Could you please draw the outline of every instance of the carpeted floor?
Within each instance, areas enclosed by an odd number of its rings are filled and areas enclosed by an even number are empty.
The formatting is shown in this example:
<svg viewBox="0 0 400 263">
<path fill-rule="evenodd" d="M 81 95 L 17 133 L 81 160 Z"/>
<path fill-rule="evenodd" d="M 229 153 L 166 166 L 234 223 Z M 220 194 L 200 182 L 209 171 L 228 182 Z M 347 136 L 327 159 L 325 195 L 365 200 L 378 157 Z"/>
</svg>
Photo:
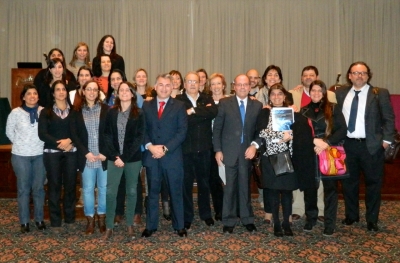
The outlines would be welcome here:
<svg viewBox="0 0 400 263">
<path fill-rule="evenodd" d="M 104 243 L 99 242 L 100 236 L 99 232 L 89 237 L 84 235 L 85 222 L 83 218 L 71 225 L 64 225 L 61 233 L 54 233 L 51 229 L 41 232 L 31 227 L 31 232 L 26 234 L 20 234 L 17 211 L 17 204 L 15 199 L 0 199 L 0 262 L 269 262 L 400 262 L 400 202 L 383 202 L 381 212 L 379 225 L 380 231 L 376 233 L 366 231 L 366 224 L 363 220 L 352 226 L 342 226 L 339 222 L 342 218 L 344 206 L 341 200 L 339 206 L 337 230 L 333 237 L 322 237 L 323 225 L 319 222 L 312 232 L 307 233 L 302 230 L 304 219 L 298 221 L 293 224 L 294 237 L 276 238 L 272 232 L 272 228 L 263 223 L 263 212 L 257 202 L 253 199 L 253 206 L 255 210 L 258 232 L 250 235 L 243 226 L 237 226 L 232 234 L 222 234 L 222 223 L 218 221 L 214 227 L 208 227 L 196 217 L 187 238 L 181 238 L 172 232 L 170 223 L 161 217 L 159 231 L 148 239 L 140 238 L 140 234 L 144 228 L 144 224 L 136 228 L 137 238 L 133 241 L 127 242 L 125 235 L 125 229 L 124 225 L 117 227 L 112 241 Z M 363 203 L 360 208 L 365 211 Z"/>
</svg>

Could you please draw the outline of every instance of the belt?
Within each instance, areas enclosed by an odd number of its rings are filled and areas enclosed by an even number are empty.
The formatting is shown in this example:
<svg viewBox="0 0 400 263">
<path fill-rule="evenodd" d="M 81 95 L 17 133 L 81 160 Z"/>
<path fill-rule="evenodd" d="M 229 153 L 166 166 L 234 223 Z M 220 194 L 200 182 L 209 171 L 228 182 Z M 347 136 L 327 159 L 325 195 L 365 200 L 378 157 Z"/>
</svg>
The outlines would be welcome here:
<svg viewBox="0 0 400 263">
<path fill-rule="evenodd" d="M 352 141 L 362 142 L 366 141 L 366 138 L 353 138 L 347 137 L 348 140 L 354 140 Z"/>
</svg>

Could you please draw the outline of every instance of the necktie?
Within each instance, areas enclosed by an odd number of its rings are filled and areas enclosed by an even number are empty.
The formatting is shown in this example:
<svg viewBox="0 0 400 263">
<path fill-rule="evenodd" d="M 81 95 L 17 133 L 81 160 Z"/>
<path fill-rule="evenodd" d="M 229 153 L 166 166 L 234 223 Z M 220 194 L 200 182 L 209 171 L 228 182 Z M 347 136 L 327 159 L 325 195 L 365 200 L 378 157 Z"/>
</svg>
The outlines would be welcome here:
<svg viewBox="0 0 400 263">
<path fill-rule="evenodd" d="M 359 99 L 358 94 L 359 96 L 360 91 L 354 91 L 355 93 L 355 95 L 352 102 L 351 107 L 349 119 L 348 126 L 348 131 L 351 133 L 355 131 L 356 120 L 357 116 L 358 106 Z"/>
<path fill-rule="evenodd" d="M 162 115 L 164 108 L 165 103 L 164 101 L 160 101 L 159 103 L 158 118 L 160 119 Z"/>
<path fill-rule="evenodd" d="M 241 143 L 243 143 L 243 131 L 245 120 L 245 108 L 243 100 L 240 100 L 240 111 L 242 123 L 242 128 Z"/>
</svg>

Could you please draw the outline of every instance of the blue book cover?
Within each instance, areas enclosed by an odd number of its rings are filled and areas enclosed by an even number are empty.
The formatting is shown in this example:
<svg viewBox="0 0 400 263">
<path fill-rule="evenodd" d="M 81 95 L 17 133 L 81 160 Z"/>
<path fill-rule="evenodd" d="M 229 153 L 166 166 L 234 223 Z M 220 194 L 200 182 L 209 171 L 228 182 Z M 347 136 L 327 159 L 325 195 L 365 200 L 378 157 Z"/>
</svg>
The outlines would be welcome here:
<svg viewBox="0 0 400 263">
<path fill-rule="evenodd" d="M 286 131 L 291 130 L 291 126 L 294 122 L 294 112 L 292 108 L 286 107 L 281 107 L 277 108 L 273 108 L 271 109 L 273 130 L 276 131 Z"/>
</svg>

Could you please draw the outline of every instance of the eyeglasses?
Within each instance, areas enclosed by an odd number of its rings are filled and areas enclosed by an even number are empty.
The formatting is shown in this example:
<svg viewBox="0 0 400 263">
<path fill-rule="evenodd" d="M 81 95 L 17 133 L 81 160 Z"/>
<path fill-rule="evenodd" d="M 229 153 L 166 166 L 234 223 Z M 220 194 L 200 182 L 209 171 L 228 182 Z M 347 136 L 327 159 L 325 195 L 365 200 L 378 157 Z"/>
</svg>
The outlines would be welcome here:
<svg viewBox="0 0 400 263">
<path fill-rule="evenodd" d="M 191 84 L 196 84 L 200 82 L 196 80 L 195 80 L 187 80 L 186 83 Z"/>
<path fill-rule="evenodd" d="M 239 88 L 243 87 L 247 88 L 245 87 L 249 87 L 249 84 L 247 83 L 243 84 L 239 83 L 238 84 L 234 84 L 235 86 Z"/>
<path fill-rule="evenodd" d="M 97 92 L 100 90 L 91 88 L 86 88 L 85 91 L 92 92 Z"/>
<path fill-rule="evenodd" d="M 368 72 L 359 72 L 355 71 L 357 72 L 352 72 L 350 73 L 354 76 L 361 76 L 359 75 L 363 76 L 367 76 L 368 74 Z"/>
</svg>

